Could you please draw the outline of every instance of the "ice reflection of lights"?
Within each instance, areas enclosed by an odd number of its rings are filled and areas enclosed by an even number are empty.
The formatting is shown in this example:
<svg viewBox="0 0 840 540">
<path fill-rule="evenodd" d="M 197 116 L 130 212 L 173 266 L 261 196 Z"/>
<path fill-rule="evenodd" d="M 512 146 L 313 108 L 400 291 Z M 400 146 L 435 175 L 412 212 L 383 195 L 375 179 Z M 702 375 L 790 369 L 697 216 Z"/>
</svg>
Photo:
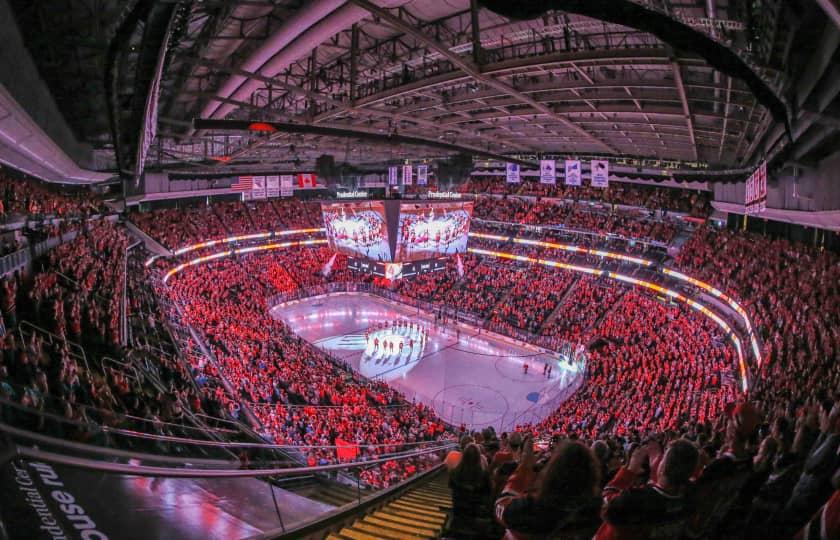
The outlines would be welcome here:
<svg viewBox="0 0 840 540">
<path fill-rule="evenodd" d="M 468 252 L 492 257 L 508 259 L 554 267 L 606 277 L 646 288 L 673 298 L 700 312 L 720 326 L 729 336 L 733 343 L 739 359 L 739 367 L 743 391 L 747 393 L 748 387 L 746 368 L 740 339 L 726 322 L 706 307 L 674 290 L 668 289 L 660 285 L 614 272 L 601 270 L 554 261 L 534 258 L 502 252 L 493 251 L 476 248 L 469 248 Z"/>
</svg>

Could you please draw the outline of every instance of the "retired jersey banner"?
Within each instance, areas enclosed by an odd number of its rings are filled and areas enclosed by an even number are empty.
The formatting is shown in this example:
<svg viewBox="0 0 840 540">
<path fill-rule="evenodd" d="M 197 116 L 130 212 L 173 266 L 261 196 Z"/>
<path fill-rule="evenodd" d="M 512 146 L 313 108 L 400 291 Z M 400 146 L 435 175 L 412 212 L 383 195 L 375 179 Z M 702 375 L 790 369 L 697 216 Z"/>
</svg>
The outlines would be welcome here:
<svg viewBox="0 0 840 540">
<path fill-rule="evenodd" d="M 266 176 L 253 176 L 252 199 L 266 199 Z"/>
<path fill-rule="evenodd" d="M 540 183 L 545 184 L 549 184 L 553 185 L 556 184 L 556 179 L 555 160 L 540 160 Z"/>
<path fill-rule="evenodd" d="M 292 175 L 280 175 L 280 193 L 281 197 L 289 197 L 293 196 L 294 190 L 294 184 L 293 186 L 294 178 Z"/>
<path fill-rule="evenodd" d="M 520 183 L 521 179 L 520 172 L 520 165 L 516 163 L 506 163 L 506 183 Z"/>
<path fill-rule="evenodd" d="M 417 185 L 428 185 L 428 165 L 418 165 L 417 170 Z"/>
<path fill-rule="evenodd" d="M 565 160 L 565 185 L 570 186 L 581 186 L 581 162 L 578 160 Z"/>
<path fill-rule="evenodd" d="M 403 165 L 402 170 L 403 185 L 412 185 L 413 181 L 413 174 L 412 165 Z"/>
<path fill-rule="evenodd" d="M 388 186 L 394 186 L 398 185 L 398 168 L 395 166 L 388 166 Z"/>
<path fill-rule="evenodd" d="M 596 187 L 607 188 L 609 184 L 609 165 L 607 160 L 591 160 L 591 186 Z"/>
<path fill-rule="evenodd" d="M 280 192 L 280 177 L 277 175 L 270 176 L 266 176 L 266 193 L 267 197 L 271 198 L 275 198 L 279 196 Z"/>
</svg>

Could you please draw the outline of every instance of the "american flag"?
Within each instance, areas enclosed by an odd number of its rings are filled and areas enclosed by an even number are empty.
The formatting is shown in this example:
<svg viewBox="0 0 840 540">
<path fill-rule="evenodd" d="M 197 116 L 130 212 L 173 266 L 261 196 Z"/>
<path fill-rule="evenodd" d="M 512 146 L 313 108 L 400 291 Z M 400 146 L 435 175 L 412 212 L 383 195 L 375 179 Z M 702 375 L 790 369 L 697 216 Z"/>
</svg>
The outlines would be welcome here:
<svg viewBox="0 0 840 540">
<path fill-rule="evenodd" d="M 253 189 L 253 176 L 240 176 L 236 182 L 231 185 L 231 189 L 241 191 L 245 191 Z"/>
</svg>

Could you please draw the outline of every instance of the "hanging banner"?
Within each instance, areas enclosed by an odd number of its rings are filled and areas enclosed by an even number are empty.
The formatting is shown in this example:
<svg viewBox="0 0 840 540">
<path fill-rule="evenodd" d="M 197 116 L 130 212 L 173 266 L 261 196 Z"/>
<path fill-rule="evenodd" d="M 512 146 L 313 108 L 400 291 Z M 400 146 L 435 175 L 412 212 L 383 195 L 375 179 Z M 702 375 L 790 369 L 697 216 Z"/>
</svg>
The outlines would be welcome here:
<svg viewBox="0 0 840 540">
<path fill-rule="evenodd" d="M 565 160 L 565 185 L 570 186 L 581 186 L 581 164 L 579 160 Z"/>
<path fill-rule="evenodd" d="M 596 187 L 607 188 L 609 184 L 609 168 L 608 161 L 604 160 L 591 160 L 591 186 Z"/>
<path fill-rule="evenodd" d="M 417 170 L 417 185 L 428 185 L 428 165 L 418 165 Z"/>
<path fill-rule="evenodd" d="M 266 176 L 254 176 L 253 179 L 252 195 L 252 199 L 266 199 Z"/>
<path fill-rule="evenodd" d="M 266 193 L 268 198 L 275 198 L 279 196 L 280 192 L 280 177 L 276 175 L 266 176 Z"/>
<path fill-rule="evenodd" d="M 520 183 L 521 179 L 520 172 L 520 165 L 516 163 L 506 163 L 506 183 Z"/>
<path fill-rule="evenodd" d="M 280 197 L 289 197 L 293 196 L 294 190 L 294 176 L 290 175 L 280 175 Z"/>
<path fill-rule="evenodd" d="M 398 170 L 396 166 L 388 166 L 388 185 L 393 186 L 398 185 Z"/>
<path fill-rule="evenodd" d="M 556 179 L 555 160 L 549 160 L 540 160 L 540 183 L 545 184 L 549 184 L 553 185 L 556 184 Z"/>
<path fill-rule="evenodd" d="M 412 169 L 412 165 L 403 165 L 402 169 L 403 185 L 412 185 L 413 181 L 412 173 L 413 173 Z"/>
<path fill-rule="evenodd" d="M 751 174 L 746 183 L 745 204 L 745 210 L 747 214 L 751 214 L 761 212 L 766 209 L 767 189 L 767 169 L 766 162 L 762 162 L 756 170 Z"/>
</svg>

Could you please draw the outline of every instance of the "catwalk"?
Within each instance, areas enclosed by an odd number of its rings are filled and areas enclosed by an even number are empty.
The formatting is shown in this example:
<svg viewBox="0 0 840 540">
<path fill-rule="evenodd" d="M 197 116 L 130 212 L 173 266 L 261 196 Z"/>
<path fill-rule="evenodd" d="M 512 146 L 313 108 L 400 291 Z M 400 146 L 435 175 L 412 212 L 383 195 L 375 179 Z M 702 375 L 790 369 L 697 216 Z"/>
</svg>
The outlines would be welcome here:
<svg viewBox="0 0 840 540">
<path fill-rule="evenodd" d="M 435 325 L 431 314 L 374 296 L 360 293 L 346 294 L 342 293 L 308 299 L 275 307 L 272 311 L 273 316 L 286 322 L 293 331 L 368 378 L 383 380 L 405 394 L 408 399 L 431 405 L 444 420 L 454 424 L 463 423 L 474 429 L 492 425 L 498 430 L 508 430 L 518 423 L 539 420 L 551 412 L 578 387 L 582 379 L 581 370 L 552 353 L 490 335 L 464 325 Z M 550 364 L 552 369 L 550 376 L 544 374 L 545 364 Z"/>
</svg>

